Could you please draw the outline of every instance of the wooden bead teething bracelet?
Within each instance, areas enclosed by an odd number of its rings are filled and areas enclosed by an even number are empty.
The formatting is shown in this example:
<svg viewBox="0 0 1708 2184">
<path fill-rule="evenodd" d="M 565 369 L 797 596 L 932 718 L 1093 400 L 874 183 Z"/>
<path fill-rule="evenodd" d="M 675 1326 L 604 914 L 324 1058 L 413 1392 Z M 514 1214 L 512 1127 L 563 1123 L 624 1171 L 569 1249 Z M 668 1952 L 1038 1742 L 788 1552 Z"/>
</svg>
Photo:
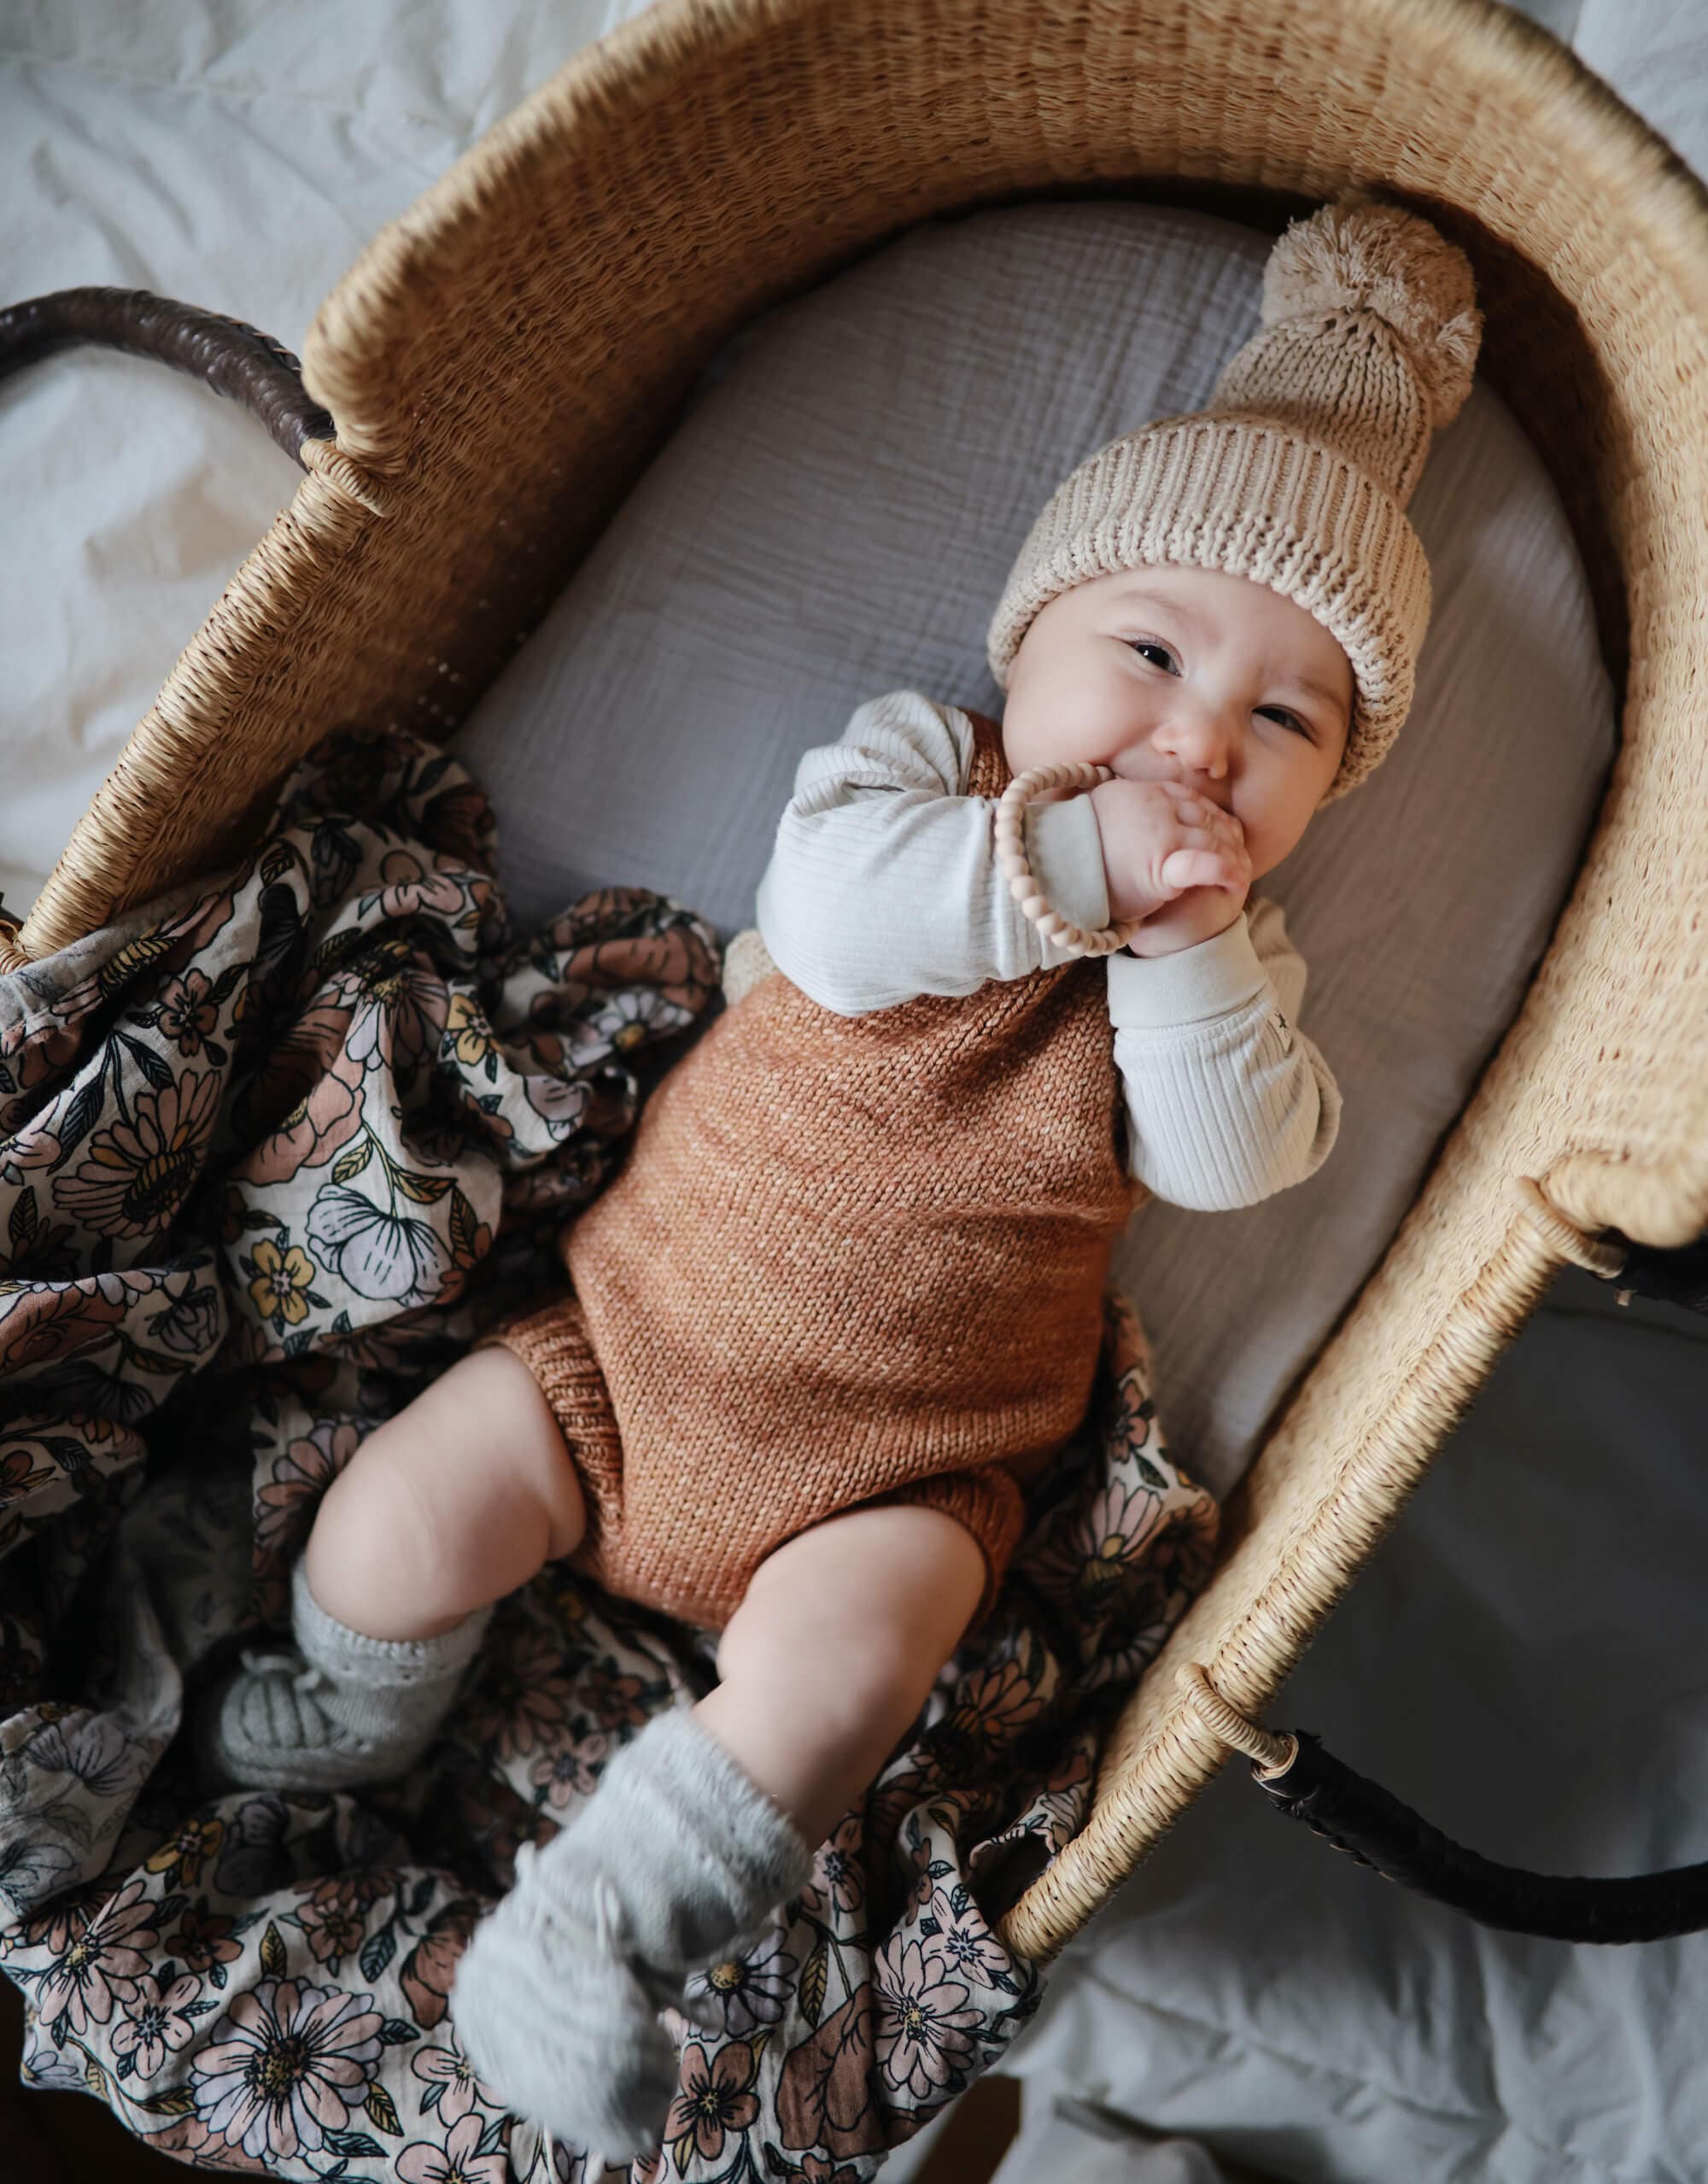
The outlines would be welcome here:
<svg viewBox="0 0 1708 2184">
<path fill-rule="evenodd" d="M 1109 768 L 1085 761 L 1030 769 L 1013 778 L 998 802 L 994 817 L 997 861 L 1024 914 L 1059 950 L 1073 956 L 1104 956 L 1125 946 L 1144 921 L 1134 918 L 1095 931 L 1073 923 L 1048 902 L 1030 869 L 1024 845 L 1024 809 L 1027 803 L 1056 788 L 1088 789 L 1113 776 Z"/>
</svg>

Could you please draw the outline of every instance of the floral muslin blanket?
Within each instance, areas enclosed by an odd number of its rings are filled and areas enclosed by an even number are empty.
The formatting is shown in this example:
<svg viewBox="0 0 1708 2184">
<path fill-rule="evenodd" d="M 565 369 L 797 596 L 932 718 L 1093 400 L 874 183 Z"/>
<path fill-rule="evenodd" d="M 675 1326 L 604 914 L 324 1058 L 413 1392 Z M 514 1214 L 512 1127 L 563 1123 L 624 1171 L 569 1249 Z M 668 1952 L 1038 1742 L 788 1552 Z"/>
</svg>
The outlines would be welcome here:
<svg viewBox="0 0 1708 2184">
<path fill-rule="evenodd" d="M 497 883 L 489 807 L 457 763 L 422 741 L 331 738 L 296 770 L 248 861 L 0 981 L 0 1965 L 25 1998 L 25 2082 L 92 2092 L 140 2139 L 196 2168 L 287 2178 L 434 2184 L 582 2184 L 597 2162 L 509 2114 L 460 2053 L 446 2000 L 456 1957 L 479 1913 L 509 1884 L 518 1844 L 548 1840 L 617 1747 L 658 1709 L 700 1696 L 715 1679 L 715 1642 L 550 1566 L 498 1608 L 483 1655 L 440 1741 L 411 1777 L 359 1796 L 197 1794 L 189 1746 L 197 1693 L 243 1643 L 284 1625 L 287 1573 L 322 1492 L 360 1442 L 498 1318 L 560 1278 L 553 1235 L 611 1171 L 647 1089 L 717 999 L 716 937 L 688 910 L 638 889 L 594 893 L 534 938 L 512 934 Z M 1000 2055 L 1041 1999 L 1041 1970 L 1006 1949 L 993 1923 L 1084 1820 L 1102 1733 L 1208 1567 L 1215 1507 L 1168 1457 L 1149 1397 L 1148 1355 L 1132 1311 L 1112 1293 L 1093 1409 L 1030 1503 L 1030 1529 L 996 1616 L 945 1667 L 914 1730 L 820 1851 L 810 1882 L 745 1955 L 695 1976 L 680 2018 L 681 2082 L 658 2152 L 632 2165 L 633 2177 L 857 2184 Z"/>
</svg>

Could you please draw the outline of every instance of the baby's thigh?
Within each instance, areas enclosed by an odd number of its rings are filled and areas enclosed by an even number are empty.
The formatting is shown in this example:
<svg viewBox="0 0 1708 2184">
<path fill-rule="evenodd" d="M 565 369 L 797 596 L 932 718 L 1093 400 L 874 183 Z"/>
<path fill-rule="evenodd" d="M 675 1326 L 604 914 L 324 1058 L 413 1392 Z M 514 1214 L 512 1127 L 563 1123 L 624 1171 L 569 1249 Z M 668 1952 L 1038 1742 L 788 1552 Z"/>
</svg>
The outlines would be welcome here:
<svg viewBox="0 0 1708 2184">
<path fill-rule="evenodd" d="M 572 1458 L 538 1382 L 518 1356 L 500 1345 L 469 1353 L 366 1439 L 350 1464 L 329 1489 L 316 1529 L 363 1537 L 370 1555 L 381 1541 L 427 1566 L 533 1559 L 533 1565 L 570 1553 L 586 1531 L 585 1505 Z"/>
<path fill-rule="evenodd" d="M 917 1504 L 894 1503 L 845 1512 L 795 1536 L 774 1552 L 755 1572 L 741 1605 L 719 1639 L 719 1676 L 751 1678 L 778 1687 L 796 1680 L 823 1689 L 827 1666 L 835 1670 L 834 1684 L 855 1707 L 918 1707 L 968 1626 L 985 1586 L 984 1550 L 967 1527 L 939 1510 Z"/>
</svg>

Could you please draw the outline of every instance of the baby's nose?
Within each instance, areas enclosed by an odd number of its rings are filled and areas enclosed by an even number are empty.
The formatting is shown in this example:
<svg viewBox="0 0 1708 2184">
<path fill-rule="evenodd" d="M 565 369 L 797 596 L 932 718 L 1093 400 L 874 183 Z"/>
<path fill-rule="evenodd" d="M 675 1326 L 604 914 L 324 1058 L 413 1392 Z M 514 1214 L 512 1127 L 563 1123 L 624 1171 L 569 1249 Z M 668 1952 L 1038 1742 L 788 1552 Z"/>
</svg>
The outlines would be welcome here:
<svg viewBox="0 0 1708 2184">
<path fill-rule="evenodd" d="M 1206 710 L 1194 708 L 1173 716 L 1155 735 L 1159 747 L 1186 765 L 1219 779 L 1226 774 L 1229 731 L 1223 721 Z"/>
</svg>

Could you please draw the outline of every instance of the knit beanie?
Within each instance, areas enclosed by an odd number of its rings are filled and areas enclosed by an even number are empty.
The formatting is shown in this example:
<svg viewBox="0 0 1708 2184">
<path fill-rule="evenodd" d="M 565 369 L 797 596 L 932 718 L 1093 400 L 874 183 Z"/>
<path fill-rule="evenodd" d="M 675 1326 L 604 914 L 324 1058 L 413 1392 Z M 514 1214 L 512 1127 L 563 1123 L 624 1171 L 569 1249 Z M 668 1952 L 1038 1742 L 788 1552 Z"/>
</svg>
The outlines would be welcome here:
<svg viewBox="0 0 1708 2184">
<path fill-rule="evenodd" d="M 1465 255 L 1421 217 L 1352 190 L 1284 231 L 1264 268 L 1261 331 L 1231 359 L 1202 413 L 1159 420 L 1107 443 L 1067 477 L 1036 520 L 1009 575 L 987 635 L 989 665 L 1001 688 L 1028 626 L 1050 599 L 1102 575 L 1157 565 L 1196 566 L 1259 581 L 1311 612 L 1340 643 L 1353 668 L 1356 691 L 1347 747 L 1324 804 L 1357 787 L 1382 759 L 1407 716 L 1431 598 L 1423 547 L 1403 512 L 1422 471 L 1433 430 L 1453 421 L 1469 392 L 1483 325 Z"/>
</svg>

